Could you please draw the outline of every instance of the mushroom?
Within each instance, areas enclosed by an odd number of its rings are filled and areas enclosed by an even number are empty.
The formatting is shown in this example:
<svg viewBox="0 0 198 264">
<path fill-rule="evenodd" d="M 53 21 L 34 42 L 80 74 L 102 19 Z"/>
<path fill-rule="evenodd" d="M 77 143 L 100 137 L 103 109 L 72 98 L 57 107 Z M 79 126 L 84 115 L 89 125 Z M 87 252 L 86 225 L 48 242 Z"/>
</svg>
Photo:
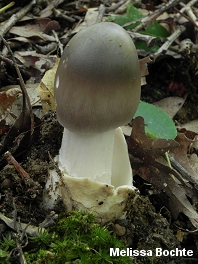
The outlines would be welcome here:
<svg viewBox="0 0 198 264">
<path fill-rule="evenodd" d="M 62 143 L 59 154 L 56 159 L 63 174 L 61 185 L 67 184 L 74 179 L 76 187 L 76 179 L 83 184 L 88 180 L 90 189 L 90 181 L 96 188 L 97 182 L 101 186 L 106 186 L 112 190 L 121 186 L 128 186 L 127 190 L 132 189 L 132 172 L 128 154 L 126 142 L 120 127 L 130 121 L 135 113 L 139 103 L 141 82 L 139 62 L 136 50 L 132 40 L 126 31 L 120 26 L 111 22 L 103 22 L 89 26 L 77 33 L 69 42 L 66 46 L 60 60 L 55 79 L 55 86 L 54 91 L 57 107 L 57 117 L 59 122 L 64 128 Z M 64 192 L 57 191 L 56 184 L 61 178 L 53 171 L 51 179 L 46 186 L 47 190 L 51 187 L 50 193 L 53 197 L 52 201 L 58 195 L 65 196 Z M 67 181 L 65 177 L 71 177 Z"/>
</svg>

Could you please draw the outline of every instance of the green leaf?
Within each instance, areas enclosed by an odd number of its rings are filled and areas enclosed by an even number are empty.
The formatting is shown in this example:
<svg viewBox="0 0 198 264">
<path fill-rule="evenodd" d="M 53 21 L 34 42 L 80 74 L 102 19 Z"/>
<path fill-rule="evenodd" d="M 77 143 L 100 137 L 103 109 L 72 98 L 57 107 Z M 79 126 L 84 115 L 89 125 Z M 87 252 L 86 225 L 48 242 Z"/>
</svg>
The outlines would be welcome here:
<svg viewBox="0 0 198 264">
<path fill-rule="evenodd" d="M 131 4 L 129 4 L 127 11 L 128 12 L 124 15 L 114 15 L 109 17 L 109 21 L 115 22 L 115 23 L 120 25 L 121 26 L 125 25 L 125 24 L 133 21 L 136 23 L 133 24 L 126 27 L 125 28 L 126 30 L 130 30 L 133 29 L 138 26 L 141 22 L 139 21 L 136 22 L 134 21 L 141 19 L 143 16 L 141 12 Z M 156 20 L 151 23 L 148 26 L 145 30 L 141 30 L 140 33 L 143 34 L 149 35 L 160 38 L 165 38 L 169 36 L 170 35 L 168 31 L 161 25 L 160 25 Z"/>
<path fill-rule="evenodd" d="M 141 22 L 139 21 L 135 22 L 137 20 L 141 19 L 143 16 L 141 12 L 131 4 L 129 4 L 126 14 L 121 16 L 119 15 L 114 15 L 109 17 L 109 21 L 115 22 L 117 24 L 121 26 L 125 25 L 127 23 L 132 22 L 134 21 L 135 23 L 124 28 L 127 30 L 131 30 L 138 26 Z M 153 36 L 157 38 L 165 38 L 169 36 L 170 35 L 168 31 L 161 25 L 160 25 L 156 20 L 151 23 L 150 23 L 146 29 L 138 31 L 142 34 Z M 136 48 L 139 49 L 143 49 L 146 51 L 156 52 L 159 48 L 159 46 L 155 45 L 151 47 L 147 47 L 145 43 L 141 42 L 142 43 L 138 42 L 139 43 L 135 43 Z"/>
<path fill-rule="evenodd" d="M 149 51 L 154 52 L 156 52 L 159 48 L 159 46 L 158 45 L 154 45 L 151 47 L 147 47 L 146 43 L 142 42 L 137 42 L 135 43 L 136 49 L 141 50 Z"/>
<path fill-rule="evenodd" d="M 109 21 L 115 22 L 115 23 L 120 25 L 121 26 L 132 21 L 138 20 L 139 19 L 143 17 L 143 16 L 139 10 L 135 8 L 132 4 L 129 4 L 126 14 L 121 16 L 119 15 L 114 15 L 110 17 L 109 16 Z M 136 22 L 136 23 L 126 27 L 126 31 L 128 29 L 132 29 L 136 27 L 136 26 L 140 24 L 140 22 Z"/>
<path fill-rule="evenodd" d="M 140 103 L 134 117 L 141 116 L 144 118 L 145 126 L 145 131 L 148 136 L 153 138 L 174 139 L 177 135 L 177 131 L 174 123 L 170 116 L 166 113 L 160 108 L 148 103 L 140 101 Z"/>
<path fill-rule="evenodd" d="M 150 24 L 148 26 L 145 30 L 140 31 L 140 33 L 149 35 L 154 36 L 160 38 L 165 38 L 169 36 L 170 35 L 168 31 L 160 24 L 155 20 L 156 21 L 154 21 Z"/>
</svg>

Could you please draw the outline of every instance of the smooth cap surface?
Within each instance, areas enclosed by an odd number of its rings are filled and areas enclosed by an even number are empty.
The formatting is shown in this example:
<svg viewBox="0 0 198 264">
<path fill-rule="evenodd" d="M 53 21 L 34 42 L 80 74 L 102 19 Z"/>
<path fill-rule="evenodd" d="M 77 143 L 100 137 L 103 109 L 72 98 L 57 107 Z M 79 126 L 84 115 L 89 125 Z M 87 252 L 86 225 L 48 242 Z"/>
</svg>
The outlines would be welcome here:
<svg viewBox="0 0 198 264">
<path fill-rule="evenodd" d="M 139 104 L 141 82 L 139 62 L 136 50 L 132 40 L 126 31 L 118 25 L 110 22 L 102 22 L 86 28 L 77 33 L 69 42 L 65 48 L 58 67 L 55 79 L 55 97 L 57 105 L 57 116 L 60 123 L 69 130 L 84 133 L 93 133 L 102 132 L 113 129 L 125 124 L 131 120 Z"/>
</svg>

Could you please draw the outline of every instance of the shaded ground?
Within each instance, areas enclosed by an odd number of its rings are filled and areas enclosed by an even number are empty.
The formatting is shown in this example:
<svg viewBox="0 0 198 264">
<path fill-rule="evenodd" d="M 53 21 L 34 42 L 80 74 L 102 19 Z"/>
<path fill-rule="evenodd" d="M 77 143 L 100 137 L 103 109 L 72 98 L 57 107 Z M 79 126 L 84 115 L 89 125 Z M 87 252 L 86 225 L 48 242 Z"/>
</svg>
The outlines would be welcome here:
<svg viewBox="0 0 198 264">
<path fill-rule="evenodd" d="M 159 60 L 149 66 L 149 74 L 147 77 L 147 85 L 142 87 L 142 100 L 148 102 L 152 103 L 163 99 L 170 96 L 179 96 L 183 97 L 187 96 L 186 101 L 181 110 L 177 114 L 175 120 L 180 123 L 185 123 L 191 120 L 197 119 L 198 113 L 198 107 L 196 103 L 198 99 L 197 88 L 198 77 L 197 76 L 197 57 L 193 55 L 188 57 L 184 56 L 180 59 L 175 59 L 169 56 L 165 56 Z"/>
<path fill-rule="evenodd" d="M 2 168 L 0 173 L 1 183 L 1 198 L 0 211 L 11 219 L 15 213 L 20 217 L 20 221 L 26 223 L 30 222 L 37 226 L 50 214 L 42 208 L 42 188 L 44 187 L 50 165 L 50 158 L 57 154 L 61 143 L 62 128 L 57 122 L 55 113 L 51 112 L 44 117 L 40 126 L 40 134 L 28 151 L 17 159 L 21 161 L 22 167 L 27 171 L 36 184 L 32 186 L 28 186 L 15 170 L 12 165 L 6 165 Z M 124 240 L 127 246 L 134 249 L 140 249 L 151 250 L 155 252 L 156 248 L 161 248 L 171 250 L 177 247 L 181 248 L 191 249 L 195 252 L 194 259 L 196 259 L 196 245 L 197 237 L 196 233 L 191 233 L 186 230 L 193 228 L 186 216 L 181 215 L 177 221 L 173 221 L 169 211 L 166 207 L 166 195 L 160 195 L 153 189 L 151 185 L 147 185 L 137 174 L 134 178 L 135 184 L 139 189 L 142 194 L 141 196 L 137 195 L 130 200 L 128 204 L 128 212 L 125 220 L 118 220 L 117 223 L 109 225 L 109 229 L 114 231 L 120 239 Z M 177 257 L 173 258 L 163 257 L 158 258 L 154 257 L 142 257 L 136 258 L 135 263 L 164 263 L 193 263 L 192 261 Z M 9 234 L 10 230 L 6 225 L 2 223 L 2 235 Z M 120 226 L 126 228 L 124 233 L 120 233 Z M 181 235 L 180 238 L 178 226 L 182 227 Z M 181 244 L 176 237 L 183 239 Z M 59 213 L 62 212 L 58 210 L 55 212 Z M 36 183 L 40 184 L 39 188 Z"/>
</svg>

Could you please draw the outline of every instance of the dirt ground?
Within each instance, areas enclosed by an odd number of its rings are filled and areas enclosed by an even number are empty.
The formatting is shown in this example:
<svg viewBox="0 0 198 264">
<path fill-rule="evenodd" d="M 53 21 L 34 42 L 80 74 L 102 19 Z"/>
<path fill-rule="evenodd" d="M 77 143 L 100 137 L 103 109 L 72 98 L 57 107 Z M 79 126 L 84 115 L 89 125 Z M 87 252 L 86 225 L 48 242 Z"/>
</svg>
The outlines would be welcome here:
<svg viewBox="0 0 198 264">
<path fill-rule="evenodd" d="M 197 249 L 197 233 L 188 231 L 193 228 L 188 219 L 184 215 L 180 215 L 177 220 L 173 220 L 166 206 L 166 201 L 167 197 L 163 194 L 159 194 L 153 189 L 151 185 L 147 185 L 137 174 L 134 178 L 134 184 L 139 189 L 141 194 L 134 200 L 129 201 L 128 206 L 126 219 L 116 221 L 116 223 L 109 225 L 109 229 L 119 234 L 119 232 L 116 227 L 118 225 L 126 228 L 126 233 L 119 238 L 125 241 L 127 247 L 135 249 L 143 249 L 154 250 L 157 248 L 161 248 L 169 250 L 175 249 L 176 247 L 181 248 L 192 249 L 195 253 L 192 260 L 187 258 L 152 257 L 140 257 L 136 258 L 136 263 L 195 263 L 198 256 L 196 255 Z M 47 177 L 51 158 L 58 154 L 61 142 L 62 128 L 57 121 L 55 112 L 50 112 L 42 118 L 42 122 L 39 126 L 37 138 L 34 139 L 31 147 L 20 155 L 16 156 L 24 170 L 28 172 L 34 183 L 29 185 L 21 178 L 12 165 L 3 165 L 0 172 L 1 186 L 1 195 L 0 212 L 11 218 L 16 212 L 21 222 L 34 224 L 36 226 L 43 222 L 50 212 L 45 210 L 42 206 L 42 193 Z M 2 235 L 11 231 L 4 224 L 1 233 Z M 55 213 L 62 213 L 61 208 Z M 181 232 L 178 227 L 183 227 Z M 182 242 L 178 241 L 182 238 Z"/>
</svg>

